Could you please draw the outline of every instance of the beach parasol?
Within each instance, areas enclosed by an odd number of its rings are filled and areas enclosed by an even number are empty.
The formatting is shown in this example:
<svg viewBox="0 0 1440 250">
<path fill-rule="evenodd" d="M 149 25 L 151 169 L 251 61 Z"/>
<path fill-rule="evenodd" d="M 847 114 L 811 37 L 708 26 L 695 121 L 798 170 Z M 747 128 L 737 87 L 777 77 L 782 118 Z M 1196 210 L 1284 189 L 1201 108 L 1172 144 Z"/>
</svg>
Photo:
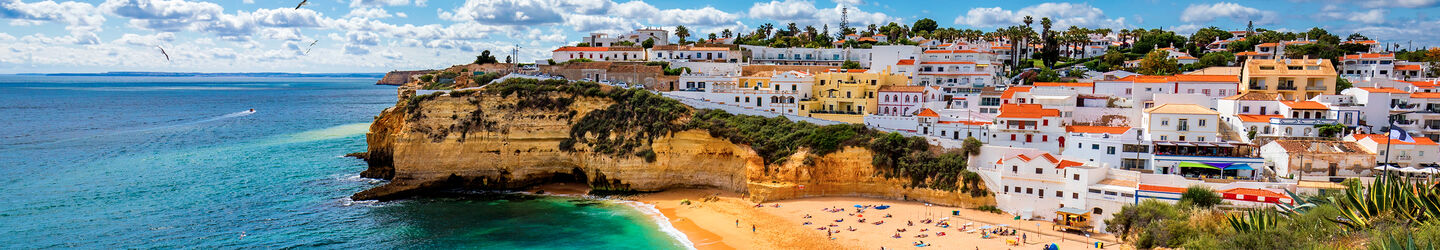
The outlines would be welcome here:
<svg viewBox="0 0 1440 250">
<path fill-rule="evenodd" d="M 863 206 L 861 205 L 856 204 L 858 205 L 852 205 L 856 208 L 863 208 Z"/>
<path fill-rule="evenodd" d="M 980 229 L 989 229 L 993 227 L 989 225 L 984 225 L 986 226 L 981 226 Z"/>
<path fill-rule="evenodd" d="M 975 224 L 972 222 L 967 222 L 967 223 L 963 225 L 968 226 Z"/>
<path fill-rule="evenodd" d="M 1000 224 L 996 226 L 1000 227 L 1009 227 L 1009 225 L 1007 224 Z"/>
</svg>

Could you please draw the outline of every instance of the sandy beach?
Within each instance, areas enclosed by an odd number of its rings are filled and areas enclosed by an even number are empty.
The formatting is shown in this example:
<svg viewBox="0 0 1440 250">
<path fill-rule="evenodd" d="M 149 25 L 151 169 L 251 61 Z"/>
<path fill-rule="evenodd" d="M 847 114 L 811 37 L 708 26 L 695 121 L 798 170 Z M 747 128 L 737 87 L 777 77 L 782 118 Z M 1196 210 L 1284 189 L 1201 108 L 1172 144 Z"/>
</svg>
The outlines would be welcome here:
<svg viewBox="0 0 1440 250">
<path fill-rule="evenodd" d="M 1052 230 L 1050 222 L 1014 220 L 1013 216 L 960 208 L 927 205 L 923 203 L 854 197 L 807 198 L 766 203 L 760 208 L 736 194 L 713 190 L 688 189 L 667 191 L 636 196 L 631 199 L 655 205 L 677 229 L 686 234 L 698 249 L 879 249 L 901 249 L 916 248 L 915 243 L 921 241 L 927 244 L 926 249 L 1039 249 L 1048 244 L 1057 244 L 1063 249 L 1092 249 L 1094 241 L 1104 241 L 1107 249 L 1119 249 L 1111 236 L 1099 235 L 1089 239 L 1082 235 L 1062 233 Z M 982 237 L 980 227 L 1002 228 L 1017 230 L 1017 235 Z M 854 205 L 890 205 L 886 210 L 866 209 L 858 214 Z M 948 222 L 949 227 L 937 226 L 942 221 Z M 692 201 L 690 205 L 681 205 L 684 200 Z M 1026 242 L 1019 239 L 1023 233 Z M 898 232 L 901 238 L 893 238 Z M 930 224 L 923 223 L 928 217 Z"/>
</svg>

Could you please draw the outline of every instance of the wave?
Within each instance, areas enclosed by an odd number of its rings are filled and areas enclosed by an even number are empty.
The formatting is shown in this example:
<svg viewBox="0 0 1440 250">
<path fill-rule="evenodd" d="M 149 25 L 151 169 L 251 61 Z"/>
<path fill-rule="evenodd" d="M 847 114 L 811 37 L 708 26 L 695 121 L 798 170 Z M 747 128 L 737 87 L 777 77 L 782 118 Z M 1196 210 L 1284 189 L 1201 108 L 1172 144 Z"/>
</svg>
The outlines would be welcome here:
<svg viewBox="0 0 1440 250">
<path fill-rule="evenodd" d="M 144 132 L 165 129 L 181 127 L 227 119 L 247 116 L 255 113 L 255 111 L 250 110 L 246 110 L 198 120 L 174 124 L 157 126 L 153 127 L 119 131 L 108 133 L 81 136 L 53 141 L 47 142 L 42 142 L 22 143 L 31 146 L 42 146 L 73 141 L 77 140 L 120 135 L 140 132 Z"/>
<path fill-rule="evenodd" d="M 680 242 L 688 249 L 694 250 L 697 249 L 694 245 L 683 232 L 681 232 L 670 223 L 668 218 L 653 205 L 637 201 L 613 200 L 615 202 L 629 206 L 650 217 L 657 225 L 660 231 L 661 231 Z"/>
<path fill-rule="evenodd" d="M 65 90 L 88 91 L 117 92 L 155 91 L 188 90 L 220 91 L 243 90 L 267 90 L 276 88 L 260 87 L 245 87 L 223 86 L 150 86 L 146 87 L 24 87 L 27 89 L 52 90 Z"/>
</svg>

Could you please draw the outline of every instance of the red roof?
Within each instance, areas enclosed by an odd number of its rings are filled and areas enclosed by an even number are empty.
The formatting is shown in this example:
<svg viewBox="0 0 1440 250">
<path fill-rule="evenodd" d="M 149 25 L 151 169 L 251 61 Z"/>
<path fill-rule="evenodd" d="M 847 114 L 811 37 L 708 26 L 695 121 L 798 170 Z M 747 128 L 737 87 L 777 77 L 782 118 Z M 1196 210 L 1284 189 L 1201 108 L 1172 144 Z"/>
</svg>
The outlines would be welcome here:
<svg viewBox="0 0 1440 250">
<path fill-rule="evenodd" d="M 1144 83 L 1158 83 L 1181 82 L 1233 82 L 1237 83 L 1240 81 L 1238 75 L 1190 75 L 1178 74 L 1180 75 L 1162 76 L 1133 75 L 1118 79 L 1113 81 Z"/>
<path fill-rule="evenodd" d="M 917 115 L 917 116 L 930 117 L 939 117 L 938 113 L 928 108 L 925 108 L 920 111 Z"/>
<path fill-rule="evenodd" d="M 869 37 L 861 37 L 863 38 L 859 38 L 858 41 L 865 42 L 867 41 L 872 42 L 877 42 L 877 40 L 873 38 Z"/>
<path fill-rule="evenodd" d="M 1014 94 L 1018 92 L 1028 92 L 1030 91 L 1032 87 L 1024 86 L 1026 87 L 1015 86 L 1017 87 L 1011 87 L 1002 92 L 1001 98 L 1004 99 L 1008 99 L 1013 98 Z"/>
<path fill-rule="evenodd" d="M 1395 54 L 1364 53 L 1360 54 L 1354 55 L 1346 55 L 1342 58 L 1343 60 L 1364 59 L 1382 59 L 1386 58 L 1393 59 Z"/>
<path fill-rule="evenodd" d="M 921 62 L 921 64 L 975 64 L 975 62 Z"/>
<path fill-rule="evenodd" d="M 980 53 L 979 51 L 971 50 L 927 50 L 929 51 L 925 51 L 925 53 Z"/>
<path fill-rule="evenodd" d="M 902 59 L 897 62 L 897 65 L 913 65 L 915 64 L 915 60 L 911 59 Z"/>
<path fill-rule="evenodd" d="M 1039 87 L 1094 87 L 1094 84 L 1090 82 L 1034 82 L 1033 85 Z"/>
<path fill-rule="evenodd" d="M 1411 64 L 1409 65 L 1396 65 L 1394 66 L 1394 70 L 1398 70 L 1417 71 L 1422 70 L 1422 66 L 1417 64 Z"/>
<path fill-rule="evenodd" d="M 1415 142 L 1406 142 L 1395 140 L 1389 140 L 1391 145 L 1440 145 L 1426 137 L 1412 137 Z M 1351 136 L 1357 141 L 1368 138 L 1380 145 L 1386 144 L 1387 136 L 1382 134 L 1356 134 Z"/>
<path fill-rule="evenodd" d="M 1257 46 L 1259 47 L 1274 47 L 1279 45 L 1279 43 L 1263 43 L 1259 45 Z"/>
<path fill-rule="evenodd" d="M 1440 92 L 1418 92 L 1416 93 L 1411 93 L 1410 97 L 1413 98 L 1434 99 L 1440 98 Z"/>
<path fill-rule="evenodd" d="M 1356 88 L 1370 92 L 1375 93 L 1390 93 L 1401 94 L 1408 93 L 1408 92 L 1401 90 L 1393 88 L 1385 88 L 1363 87 L 1356 87 Z"/>
<path fill-rule="evenodd" d="M 1173 187 L 1163 186 L 1159 186 L 1140 184 L 1138 186 L 1138 190 L 1145 191 L 1163 192 L 1172 193 L 1185 193 L 1186 188 Z"/>
<path fill-rule="evenodd" d="M 1044 109 L 1042 105 L 1038 104 L 1001 104 L 1000 113 L 996 118 L 1026 118 L 1033 119 L 1047 117 L 1055 117 L 1061 115 L 1058 109 Z"/>
<path fill-rule="evenodd" d="M 1243 114 L 1239 114 L 1238 117 L 1244 122 L 1257 122 L 1268 123 L 1271 118 L 1283 118 L 1279 115 L 1259 115 Z"/>
<path fill-rule="evenodd" d="M 958 124 L 975 126 L 992 124 L 990 123 L 992 122 L 976 121 L 940 121 L 939 124 Z"/>
<path fill-rule="evenodd" d="M 610 49 L 607 47 L 581 47 L 568 46 L 564 47 L 561 47 L 551 52 L 572 51 L 583 51 L 592 52 L 607 51 Z"/>
<path fill-rule="evenodd" d="M 1102 126 L 1067 126 L 1066 129 L 1067 132 L 1082 133 L 1096 133 L 1119 134 L 1123 134 L 1131 128 L 1127 126 L 1118 127 Z"/>
<path fill-rule="evenodd" d="M 1379 42 L 1372 40 L 1363 40 L 1359 41 L 1347 41 L 1343 43 L 1365 44 L 1376 44 Z"/>
<path fill-rule="evenodd" d="M 1062 169 L 1068 167 L 1079 166 L 1083 165 L 1082 163 L 1074 161 L 1067 160 L 1063 160 L 1057 164 L 1056 168 L 1058 169 Z"/>
<path fill-rule="evenodd" d="M 1293 109 L 1329 109 L 1327 106 L 1321 103 L 1313 101 L 1281 101 L 1281 103 Z"/>
<path fill-rule="evenodd" d="M 1284 199 L 1289 197 L 1283 194 L 1278 193 L 1271 191 L 1261 189 L 1249 188 L 1234 188 L 1230 189 L 1221 191 L 1221 193 L 1226 194 L 1230 194 L 1250 196 L 1260 197 L 1279 198 Z"/>
</svg>

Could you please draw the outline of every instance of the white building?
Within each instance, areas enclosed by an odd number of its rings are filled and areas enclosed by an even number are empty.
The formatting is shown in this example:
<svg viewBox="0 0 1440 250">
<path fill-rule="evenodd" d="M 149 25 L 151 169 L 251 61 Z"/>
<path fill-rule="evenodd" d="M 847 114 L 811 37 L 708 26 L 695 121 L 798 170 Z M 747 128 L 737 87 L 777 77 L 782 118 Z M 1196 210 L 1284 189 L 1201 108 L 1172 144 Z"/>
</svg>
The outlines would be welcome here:
<svg viewBox="0 0 1440 250">
<path fill-rule="evenodd" d="M 1274 140 L 1261 147 L 1261 156 L 1268 161 L 1273 162 L 1276 170 L 1276 175 L 1281 177 L 1328 181 L 1332 178 L 1371 177 L 1377 172 L 1372 168 L 1376 165 L 1375 153 L 1367 150 L 1355 142 L 1323 140 L 1287 140 Z"/>
<path fill-rule="evenodd" d="M 846 61 L 855 61 L 863 68 L 869 68 L 871 64 L 871 56 L 870 49 L 852 48 L 774 48 L 762 46 L 740 45 L 742 49 L 750 52 L 750 63 L 764 65 L 807 65 L 830 66 L 841 66 Z"/>
<path fill-rule="evenodd" d="M 1414 142 L 1407 142 L 1390 139 L 1384 134 L 1355 134 L 1344 138 L 1345 141 L 1352 141 L 1371 152 L 1376 152 L 1375 161 L 1382 163 L 1388 162 L 1398 167 L 1412 167 L 1416 168 L 1427 167 L 1440 167 L 1436 162 L 1440 162 L 1440 145 L 1426 137 L 1412 137 Z"/>
<path fill-rule="evenodd" d="M 602 33 L 592 33 L 588 36 L 582 38 L 582 43 L 587 43 L 592 47 L 605 47 L 616 46 L 620 43 L 627 42 L 637 46 L 642 44 L 645 40 L 653 40 L 655 46 L 670 45 L 668 31 L 660 29 L 638 29 L 632 32 L 624 34 L 613 35 Z"/>
<path fill-rule="evenodd" d="M 581 47 L 565 46 L 552 51 L 552 60 L 558 63 L 560 63 L 575 59 L 588 59 L 594 61 L 646 61 L 644 48 L 634 47 Z"/>
<path fill-rule="evenodd" d="M 1001 104 L 1000 114 L 996 116 L 991 134 L 990 144 L 994 145 L 1040 149 L 1049 152 L 1061 152 L 1062 146 L 1065 142 L 1063 138 L 1065 132 L 1062 118 L 1059 109 L 1047 109 L 1039 104 Z"/>
<path fill-rule="evenodd" d="M 737 50 L 731 50 L 725 47 L 698 47 L 691 45 L 669 45 L 665 46 L 656 46 L 651 49 L 649 61 L 665 61 L 676 62 L 683 61 L 706 62 L 724 62 L 733 63 L 738 62 L 742 57 L 741 51 Z"/>
</svg>

